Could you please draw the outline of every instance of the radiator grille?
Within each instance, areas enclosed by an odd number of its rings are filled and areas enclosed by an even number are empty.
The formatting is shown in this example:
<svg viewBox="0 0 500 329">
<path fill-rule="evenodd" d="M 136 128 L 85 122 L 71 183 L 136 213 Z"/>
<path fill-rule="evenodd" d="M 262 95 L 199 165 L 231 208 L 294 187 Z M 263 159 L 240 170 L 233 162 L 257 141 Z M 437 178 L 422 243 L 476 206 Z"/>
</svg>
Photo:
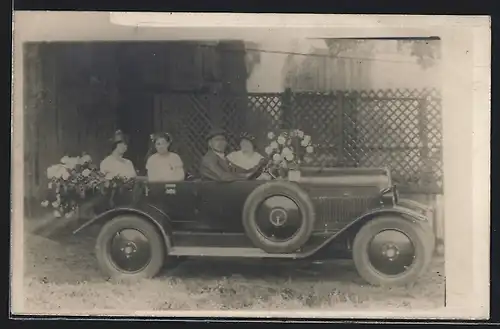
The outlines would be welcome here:
<svg viewBox="0 0 500 329">
<path fill-rule="evenodd" d="M 350 197 L 318 197 L 313 200 L 316 206 L 316 211 L 317 221 L 316 228 L 320 230 L 324 230 L 328 229 L 333 230 L 338 229 L 365 212 L 378 206 L 379 206 L 379 198 L 367 197 L 360 197 L 356 198 Z"/>
</svg>

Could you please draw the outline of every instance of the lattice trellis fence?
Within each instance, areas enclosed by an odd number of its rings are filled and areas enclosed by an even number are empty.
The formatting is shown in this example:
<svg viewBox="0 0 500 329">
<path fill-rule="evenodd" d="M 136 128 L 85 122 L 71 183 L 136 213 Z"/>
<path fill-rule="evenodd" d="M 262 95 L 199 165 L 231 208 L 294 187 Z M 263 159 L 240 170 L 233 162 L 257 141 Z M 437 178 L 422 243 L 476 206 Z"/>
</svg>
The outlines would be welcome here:
<svg viewBox="0 0 500 329">
<path fill-rule="evenodd" d="M 436 90 L 379 90 L 369 91 L 319 93 L 266 93 L 242 95 L 185 94 L 179 95 L 164 95 L 162 104 L 155 111 L 162 118 L 178 118 L 164 121 L 171 124 L 154 123 L 157 127 L 171 131 L 188 170 L 196 172 L 199 161 L 206 150 L 205 135 L 212 126 L 225 128 L 229 135 L 230 146 L 234 148 L 237 144 L 237 137 L 242 130 L 256 134 L 258 147 L 262 151 L 266 144 L 267 132 L 285 128 L 298 128 L 304 130 L 318 146 L 314 154 L 312 165 L 342 167 L 390 167 L 395 181 L 405 190 L 423 193 L 442 193 L 443 182 L 442 163 L 441 106 L 440 93 Z"/>
</svg>

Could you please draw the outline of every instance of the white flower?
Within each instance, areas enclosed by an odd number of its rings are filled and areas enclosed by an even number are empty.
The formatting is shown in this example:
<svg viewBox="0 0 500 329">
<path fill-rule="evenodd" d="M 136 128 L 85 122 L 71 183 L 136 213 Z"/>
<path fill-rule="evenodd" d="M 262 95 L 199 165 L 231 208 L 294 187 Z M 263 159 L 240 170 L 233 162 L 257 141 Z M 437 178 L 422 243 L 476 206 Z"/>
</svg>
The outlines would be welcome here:
<svg viewBox="0 0 500 329">
<path fill-rule="evenodd" d="M 307 135 L 306 134 L 303 138 L 304 141 L 307 141 L 308 144 L 311 140 L 311 136 Z"/>
<path fill-rule="evenodd" d="M 59 201 L 56 201 L 52 202 L 52 207 L 54 208 L 58 208 L 60 206 L 60 202 Z"/>
<path fill-rule="evenodd" d="M 301 142 L 301 146 L 305 147 L 309 145 L 309 141 L 307 140 L 302 140 Z"/>
<path fill-rule="evenodd" d="M 65 163 L 65 167 L 71 170 L 72 169 L 74 169 L 79 163 L 80 159 L 79 157 L 76 157 L 72 158 L 68 158 Z"/>
<path fill-rule="evenodd" d="M 293 137 L 297 136 L 297 130 L 293 130 L 292 132 L 291 130 L 290 136 Z"/>
<path fill-rule="evenodd" d="M 47 178 L 49 179 L 56 178 L 60 178 L 60 176 L 62 173 L 61 168 L 63 168 L 63 166 L 58 164 L 59 165 L 54 165 L 50 166 L 47 170 Z"/>
<path fill-rule="evenodd" d="M 69 218 L 73 216 L 74 213 L 75 212 L 71 211 L 65 214 L 66 219 L 67 218 Z"/>
<path fill-rule="evenodd" d="M 280 163 L 280 165 L 281 167 L 286 169 L 288 166 L 286 161 L 284 161 Z"/>
<path fill-rule="evenodd" d="M 276 141 L 273 141 L 270 145 L 271 148 L 274 149 L 278 148 L 278 145 Z"/>
<path fill-rule="evenodd" d="M 53 213 L 54 217 L 59 218 L 61 217 L 61 213 L 57 210 L 53 210 L 55 211 Z"/>
<path fill-rule="evenodd" d="M 267 136 L 269 140 L 270 139 L 272 139 L 276 136 L 275 135 L 273 132 L 269 132 Z"/>
<path fill-rule="evenodd" d="M 64 180 L 67 180 L 70 176 L 71 175 L 67 172 L 69 171 L 64 171 L 61 176 Z"/>
<path fill-rule="evenodd" d="M 90 156 L 91 155 L 86 154 L 81 157 L 80 156 L 79 163 L 80 165 L 87 164 L 85 163 L 90 163 L 92 160 Z"/>
<path fill-rule="evenodd" d="M 290 153 L 285 156 L 286 160 L 290 161 L 294 159 L 294 154 L 292 153 Z"/>
<path fill-rule="evenodd" d="M 61 178 L 67 174 L 68 174 L 68 171 L 64 166 L 60 166 L 56 175 L 57 178 Z"/>
<path fill-rule="evenodd" d="M 286 147 L 284 149 L 283 147 L 282 154 L 283 155 L 293 154 L 292 153 L 292 152 L 290 148 Z"/>
<path fill-rule="evenodd" d="M 274 154 L 273 159 L 275 162 L 278 162 L 282 160 L 282 158 L 280 154 Z"/>
<path fill-rule="evenodd" d="M 306 151 L 308 153 L 312 153 L 314 150 L 313 146 L 307 146 Z"/>
<path fill-rule="evenodd" d="M 286 140 L 285 137 L 281 136 L 279 136 L 277 140 L 278 144 L 282 145 L 285 144 Z"/>
<path fill-rule="evenodd" d="M 298 137 L 302 138 L 303 136 L 304 138 L 304 132 L 300 130 L 297 130 L 297 133 Z"/>
<path fill-rule="evenodd" d="M 45 201 L 41 202 L 41 206 L 43 207 L 47 207 L 49 205 L 49 201 L 47 200 L 43 200 Z"/>
<path fill-rule="evenodd" d="M 82 174 L 84 177 L 88 177 L 90 175 L 91 171 L 88 169 L 84 169 L 86 170 L 83 170 Z"/>
<path fill-rule="evenodd" d="M 63 164 L 66 164 L 69 159 L 69 157 L 67 156 L 63 156 L 65 157 L 61 158 L 60 162 Z"/>
<path fill-rule="evenodd" d="M 273 152 L 273 149 L 269 146 L 265 148 L 265 153 L 269 155 Z"/>
<path fill-rule="evenodd" d="M 48 189 L 51 189 L 53 185 L 52 182 L 49 182 L 48 185 Z"/>
</svg>

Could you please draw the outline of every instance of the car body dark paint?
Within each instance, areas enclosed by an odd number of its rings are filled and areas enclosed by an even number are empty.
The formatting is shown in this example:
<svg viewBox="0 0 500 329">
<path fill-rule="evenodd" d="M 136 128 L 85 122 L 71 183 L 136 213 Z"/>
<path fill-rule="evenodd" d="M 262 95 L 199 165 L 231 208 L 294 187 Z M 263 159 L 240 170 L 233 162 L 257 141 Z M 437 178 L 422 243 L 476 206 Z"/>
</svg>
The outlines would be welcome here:
<svg viewBox="0 0 500 329">
<path fill-rule="evenodd" d="M 256 249 L 244 233 L 241 211 L 248 196 L 256 187 L 269 182 L 261 180 L 223 182 L 195 180 L 172 183 L 156 182 L 149 182 L 147 191 L 140 201 L 105 212 L 83 225 L 82 229 L 90 223 L 102 222 L 118 214 L 130 212 L 143 216 L 154 222 L 161 231 L 167 243 L 168 251 L 177 247 L 199 248 L 200 255 L 204 255 L 204 248 L 233 248 Z M 385 168 L 345 169 L 303 168 L 301 180 L 294 182 L 307 192 L 313 202 L 316 212 L 316 222 L 312 236 L 302 248 L 293 253 L 268 255 L 269 257 L 304 258 L 314 254 L 360 223 L 381 214 L 397 214 L 406 220 L 427 222 L 425 214 L 417 206 L 412 209 L 397 204 L 396 191 L 392 184 L 389 171 Z M 259 253 L 254 253 L 257 258 Z"/>
<path fill-rule="evenodd" d="M 120 215 L 135 214 L 147 219 L 156 226 L 161 233 L 165 243 L 167 250 L 171 249 L 171 239 L 172 229 L 170 220 L 168 215 L 153 205 L 140 202 L 129 206 L 121 206 L 106 211 L 98 215 L 85 223 L 72 232 L 76 234 L 94 224 L 104 223 L 113 218 Z"/>
</svg>

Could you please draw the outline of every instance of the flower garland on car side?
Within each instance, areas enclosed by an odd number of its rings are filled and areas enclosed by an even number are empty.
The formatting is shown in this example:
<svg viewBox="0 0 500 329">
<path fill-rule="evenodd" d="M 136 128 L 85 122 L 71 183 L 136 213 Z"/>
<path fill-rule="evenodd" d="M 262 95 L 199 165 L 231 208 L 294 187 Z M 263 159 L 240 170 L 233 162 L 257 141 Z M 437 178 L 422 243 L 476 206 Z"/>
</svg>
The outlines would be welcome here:
<svg viewBox="0 0 500 329">
<path fill-rule="evenodd" d="M 312 143 L 311 136 L 305 134 L 301 129 L 295 129 L 288 131 L 284 131 L 280 133 L 269 132 L 267 136 L 269 140 L 271 140 L 270 144 L 265 148 L 265 153 L 270 157 L 270 172 L 278 172 L 280 177 L 285 177 L 287 172 L 290 170 L 298 170 L 303 162 L 307 163 L 311 161 L 311 156 L 314 151 L 314 146 Z"/>
<path fill-rule="evenodd" d="M 61 159 L 59 164 L 52 165 L 47 169 L 48 187 L 48 197 L 40 204 L 44 207 L 52 207 L 54 217 L 64 217 L 68 218 L 72 217 L 79 207 L 81 203 L 87 201 L 91 198 L 113 193 L 117 189 L 121 189 L 126 188 L 130 190 L 134 187 L 134 179 L 116 176 L 104 175 L 92 162 L 91 157 L 83 152 L 82 156 L 72 157 L 65 156 Z"/>
</svg>

